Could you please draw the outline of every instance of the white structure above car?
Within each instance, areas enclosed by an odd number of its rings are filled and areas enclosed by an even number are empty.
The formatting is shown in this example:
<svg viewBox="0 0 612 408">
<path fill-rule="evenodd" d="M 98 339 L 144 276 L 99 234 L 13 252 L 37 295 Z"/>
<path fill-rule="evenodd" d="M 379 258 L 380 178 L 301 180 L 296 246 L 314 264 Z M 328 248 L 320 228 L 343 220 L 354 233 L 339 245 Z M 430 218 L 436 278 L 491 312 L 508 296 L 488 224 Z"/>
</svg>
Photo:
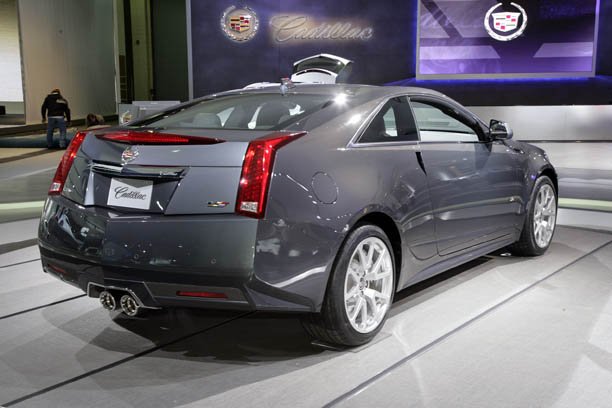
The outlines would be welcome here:
<svg viewBox="0 0 612 408">
<path fill-rule="evenodd" d="M 353 61 L 332 54 L 320 53 L 294 62 L 292 74 L 290 79 L 292 83 L 328 84 L 345 83 L 352 70 Z M 243 88 L 247 89 L 278 86 L 281 83 L 263 82 L 249 84 Z"/>
</svg>

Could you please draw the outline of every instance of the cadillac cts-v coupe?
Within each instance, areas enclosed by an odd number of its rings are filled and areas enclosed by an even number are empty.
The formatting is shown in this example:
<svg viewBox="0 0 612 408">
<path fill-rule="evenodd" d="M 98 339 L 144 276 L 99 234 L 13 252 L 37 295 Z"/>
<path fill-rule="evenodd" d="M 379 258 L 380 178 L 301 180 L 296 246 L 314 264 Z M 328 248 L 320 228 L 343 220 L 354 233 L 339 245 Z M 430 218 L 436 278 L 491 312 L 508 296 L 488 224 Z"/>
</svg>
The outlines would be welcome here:
<svg viewBox="0 0 612 408">
<path fill-rule="evenodd" d="M 371 340 L 383 325 L 396 292 L 450 268 L 507 246 L 516 255 L 536 256 L 547 251 L 555 229 L 558 189 L 556 172 L 542 149 L 512 139 L 512 130 L 504 123 L 493 119 L 489 125 L 446 96 L 431 90 L 416 88 L 313 84 L 230 91 L 205 97 L 121 126 L 77 134 L 63 157 L 51 185 L 40 224 L 39 240 L 43 270 L 99 299 L 104 307 L 134 316 L 144 310 L 176 306 L 301 312 L 307 332 L 325 342 L 355 346 Z"/>
</svg>

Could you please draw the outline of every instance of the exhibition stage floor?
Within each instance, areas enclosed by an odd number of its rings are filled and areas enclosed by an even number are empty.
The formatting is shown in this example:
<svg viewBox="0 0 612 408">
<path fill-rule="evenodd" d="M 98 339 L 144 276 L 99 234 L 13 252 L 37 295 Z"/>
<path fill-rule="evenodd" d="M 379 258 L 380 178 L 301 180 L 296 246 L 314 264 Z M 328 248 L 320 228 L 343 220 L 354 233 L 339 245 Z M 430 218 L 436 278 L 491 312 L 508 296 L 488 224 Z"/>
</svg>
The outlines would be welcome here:
<svg viewBox="0 0 612 408">
<path fill-rule="evenodd" d="M 397 295 L 388 321 L 373 343 L 357 349 L 331 350 L 311 344 L 295 315 L 174 310 L 153 313 L 149 320 L 133 319 L 101 309 L 98 301 L 42 272 L 35 245 L 0 254 L 0 405 L 20 407 L 303 407 L 329 406 L 368 407 L 424 406 L 429 407 L 609 407 L 612 396 L 612 234 L 560 226 L 546 256 L 528 259 L 490 255 Z M 35 219 L 2 224 L 2 247 L 14 240 L 27 241 L 35 236 Z"/>
<path fill-rule="evenodd" d="M 429 407 L 514 407 L 519 406 L 610 407 L 612 391 L 612 232 L 560 226 L 546 256 L 525 259 L 492 254 L 397 294 L 388 322 L 372 343 L 358 349 L 336 350 L 312 344 L 296 316 L 175 309 L 152 313 L 149 320 L 133 319 L 101 309 L 98 301 L 42 272 L 36 242 L 37 218 L 51 178 L 63 151 L 0 148 L 0 405 L 22 407 L 300 407 L 333 406 L 362 407 L 424 406 Z M 608 209 L 612 167 L 607 158 L 612 144 L 579 144 L 564 148 L 545 146 L 559 171 L 561 199 L 575 199 L 575 206 L 560 210 L 560 224 L 612 229 L 612 214 Z M 576 154 L 584 154 L 582 164 L 576 162 Z"/>
</svg>

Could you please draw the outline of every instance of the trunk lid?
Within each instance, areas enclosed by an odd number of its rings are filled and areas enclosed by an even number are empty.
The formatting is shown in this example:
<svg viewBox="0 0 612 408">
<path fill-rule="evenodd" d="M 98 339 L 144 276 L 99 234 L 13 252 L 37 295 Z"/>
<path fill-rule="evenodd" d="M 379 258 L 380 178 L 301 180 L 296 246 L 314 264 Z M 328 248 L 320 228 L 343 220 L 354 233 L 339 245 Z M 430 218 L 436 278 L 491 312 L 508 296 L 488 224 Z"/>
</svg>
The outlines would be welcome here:
<svg viewBox="0 0 612 408">
<path fill-rule="evenodd" d="M 88 134 L 75 159 L 62 194 L 72 200 L 85 206 L 109 207 L 119 213 L 153 213 L 170 215 L 189 214 L 214 214 L 234 212 L 236 199 L 244 156 L 250 140 L 266 135 L 268 131 L 191 130 L 187 129 L 156 131 L 154 136 L 185 136 L 194 139 L 190 144 L 175 144 L 172 139 L 165 141 L 171 144 L 143 144 L 139 139 L 132 144 L 107 138 L 129 131 L 121 127 Z M 202 144 L 198 138 L 208 138 L 207 143 L 214 139 L 214 143 Z M 138 134 L 142 133 L 143 129 L 137 129 Z"/>
</svg>

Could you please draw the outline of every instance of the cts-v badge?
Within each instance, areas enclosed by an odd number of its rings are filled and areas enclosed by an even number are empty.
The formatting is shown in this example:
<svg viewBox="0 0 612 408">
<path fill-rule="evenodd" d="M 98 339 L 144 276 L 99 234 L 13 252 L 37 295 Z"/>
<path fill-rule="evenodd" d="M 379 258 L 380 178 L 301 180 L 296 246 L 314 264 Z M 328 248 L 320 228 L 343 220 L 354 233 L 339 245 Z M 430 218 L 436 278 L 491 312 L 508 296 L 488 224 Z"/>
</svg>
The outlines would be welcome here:
<svg viewBox="0 0 612 408">
<path fill-rule="evenodd" d="M 130 146 L 124 150 L 121 156 L 121 161 L 123 166 L 124 165 L 132 161 L 138 157 L 139 153 L 138 149 L 134 146 Z"/>
<path fill-rule="evenodd" d="M 209 201 L 207 205 L 209 206 L 207 207 L 218 208 L 222 208 L 226 207 L 229 203 L 230 202 L 222 201 Z"/>
</svg>

